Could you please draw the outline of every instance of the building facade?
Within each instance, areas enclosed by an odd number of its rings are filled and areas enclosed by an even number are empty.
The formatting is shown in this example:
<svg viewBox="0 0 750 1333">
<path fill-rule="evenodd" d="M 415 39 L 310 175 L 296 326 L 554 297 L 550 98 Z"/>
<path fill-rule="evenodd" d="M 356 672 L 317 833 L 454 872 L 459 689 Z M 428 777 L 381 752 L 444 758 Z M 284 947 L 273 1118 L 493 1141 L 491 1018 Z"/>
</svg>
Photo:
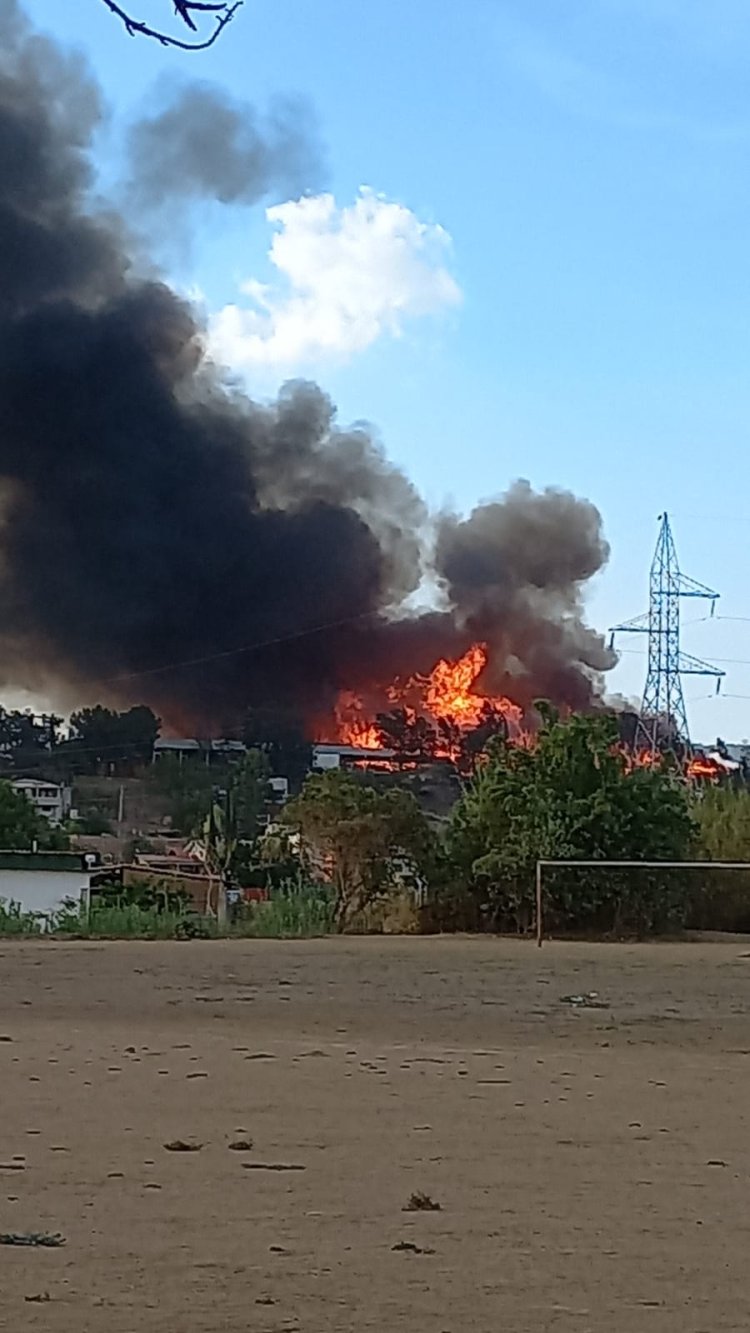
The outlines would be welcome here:
<svg viewBox="0 0 750 1333">
<path fill-rule="evenodd" d="M 85 908 L 88 904 L 92 881 L 97 874 L 96 857 L 90 854 L 13 851 L 0 851 L 0 900 L 7 906 L 14 904 L 24 913 L 52 920 L 68 903 Z"/>
<path fill-rule="evenodd" d="M 13 788 L 31 803 L 40 815 L 46 818 L 51 825 L 60 825 L 70 816 L 72 801 L 72 788 L 46 781 L 38 778 L 20 778 L 13 781 Z"/>
</svg>

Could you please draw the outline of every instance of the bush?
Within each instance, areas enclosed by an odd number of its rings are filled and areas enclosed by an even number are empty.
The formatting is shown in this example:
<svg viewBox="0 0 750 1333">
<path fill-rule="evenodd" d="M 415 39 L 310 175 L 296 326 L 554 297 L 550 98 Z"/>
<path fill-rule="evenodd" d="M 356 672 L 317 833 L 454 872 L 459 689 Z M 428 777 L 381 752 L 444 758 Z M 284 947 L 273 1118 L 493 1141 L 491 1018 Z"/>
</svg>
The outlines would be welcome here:
<svg viewBox="0 0 750 1333">
<path fill-rule="evenodd" d="M 79 817 L 75 826 L 75 832 L 84 836 L 99 836 L 113 833 L 112 822 L 99 811 L 91 811 Z"/>
<path fill-rule="evenodd" d="M 106 908 L 119 910 L 125 908 L 136 907 L 146 913 L 150 912 L 183 915 L 189 908 L 191 900 L 189 896 L 184 890 L 176 889 L 171 881 L 156 877 L 137 884 L 125 886 L 116 882 L 100 885 L 92 891 L 92 906 L 97 910 Z"/>
<path fill-rule="evenodd" d="M 679 860 L 688 854 L 693 829 L 685 786 L 666 765 L 631 770 L 619 748 L 616 722 L 608 717 L 575 715 L 563 720 L 548 705 L 537 704 L 543 722 L 532 748 L 495 743 L 486 761 L 469 784 L 453 813 L 447 841 L 459 894 L 468 890 L 474 897 L 485 929 L 528 931 L 534 918 L 535 866 L 538 859 Z M 663 874 L 562 869 L 547 877 L 546 914 L 549 922 L 577 932 L 648 934 L 680 926 L 689 908 L 689 885 L 671 878 L 666 889 Z"/>
<path fill-rule="evenodd" d="M 70 909 L 60 914 L 51 928 L 58 933 L 88 938 L 99 937 L 110 938 L 173 939 L 182 937 L 179 932 L 187 917 L 185 912 L 161 911 L 154 908 L 142 908 L 134 904 L 111 905 L 94 903 L 89 911 Z"/>
<path fill-rule="evenodd" d="M 715 785 L 699 792 L 694 802 L 694 817 L 696 824 L 695 853 L 700 860 L 750 861 L 750 793 L 745 789 Z M 688 924 L 693 929 L 745 932 L 750 931 L 750 866 L 747 874 L 740 871 L 707 870 L 705 875 L 692 871 L 692 888 Z"/>
<path fill-rule="evenodd" d="M 248 904 L 231 927 L 232 933 L 261 938 L 305 938 L 322 936 L 333 932 L 335 903 L 332 890 L 325 886 L 307 883 L 298 879 L 288 881 L 274 891 L 268 901 Z"/>
<path fill-rule="evenodd" d="M 360 785 L 348 774 L 338 770 L 309 776 L 300 795 L 286 806 L 283 818 L 288 827 L 300 833 L 302 862 L 313 874 L 316 868 L 324 868 L 334 890 L 333 922 L 338 930 L 362 929 L 369 910 L 405 888 L 407 880 L 416 885 L 424 882 L 435 850 L 435 836 L 412 794 L 396 788 L 382 792 Z"/>
<path fill-rule="evenodd" d="M 42 915 L 25 912 L 17 902 L 0 899 L 0 936 L 38 936 L 46 932 L 47 926 L 47 919 Z"/>
</svg>

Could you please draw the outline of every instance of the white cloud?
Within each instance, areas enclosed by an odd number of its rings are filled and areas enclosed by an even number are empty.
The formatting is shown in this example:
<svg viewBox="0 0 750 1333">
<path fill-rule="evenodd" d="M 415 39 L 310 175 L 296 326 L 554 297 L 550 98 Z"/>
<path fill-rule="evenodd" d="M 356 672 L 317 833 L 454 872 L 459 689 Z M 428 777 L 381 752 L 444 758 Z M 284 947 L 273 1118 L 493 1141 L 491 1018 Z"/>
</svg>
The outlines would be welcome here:
<svg viewBox="0 0 750 1333">
<path fill-rule="evenodd" d="M 307 197 L 267 209 L 267 219 L 276 229 L 268 255 L 283 282 L 268 286 L 251 279 L 240 285 L 248 303 L 227 305 L 211 319 L 210 346 L 216 358 L 234 367 L 277 366 L 298 367 L 323 358 L 344 359 L 369 347 L 380 335 L 400 336 L 407 318 L 432 315 L 461 301 L 461 290 L 446 266 L 452 244 L 448 233 L 438 225 L 421 222 L 409 209 L 362 187 L 353 205 L 339 208 L 332 194 Z"/>
</svg>

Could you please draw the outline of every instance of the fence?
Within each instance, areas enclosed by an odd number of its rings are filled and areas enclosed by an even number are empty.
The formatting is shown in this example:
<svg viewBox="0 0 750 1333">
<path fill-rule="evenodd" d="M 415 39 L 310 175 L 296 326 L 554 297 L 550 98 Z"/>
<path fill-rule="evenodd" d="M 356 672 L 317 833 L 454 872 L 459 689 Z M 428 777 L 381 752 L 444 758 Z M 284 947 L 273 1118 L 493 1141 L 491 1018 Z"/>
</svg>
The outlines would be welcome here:
<svg viewBox="0 0 750 1333">
<path fill-rule="evenodd" d="M 691 861 L 606 860 L 593 858 L 587 859 L 544 859 L 536 860 L 536 936 L 537 946 L 541 949 L 544 938 L 543 885 L 543 869 L 556 867 L 589 869 L 593 868 L 648 869 L 701 869 L 705 872 L 712 869 L 750 870 L 750 861 L 721 861 L 713 860 Z"/>
</svg>

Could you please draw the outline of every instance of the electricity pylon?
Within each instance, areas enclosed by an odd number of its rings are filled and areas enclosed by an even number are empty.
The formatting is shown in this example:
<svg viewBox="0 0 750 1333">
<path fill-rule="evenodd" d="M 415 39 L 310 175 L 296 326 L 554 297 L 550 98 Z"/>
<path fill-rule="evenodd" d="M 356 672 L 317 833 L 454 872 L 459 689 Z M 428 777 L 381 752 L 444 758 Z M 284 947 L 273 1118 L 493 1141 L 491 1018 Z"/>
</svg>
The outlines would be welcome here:
<svg viewBox="0 0 750 1333">
<path fill-rule="evenodd" d="M 621 633 L 643 633 L 648 635 L 648 666 L 639 722 L 640 737 L 653 753 L 662 748 L 666 738 L 672 746 L 680 746 L 690 752 L 690 739 L 681 678 L 684 674 L 709 676 L 715 679 L 717 694 L 725 673 L 717 667 L 682 652 L 680 648 L 680 602 L 683 597 L 710 600 L 712 617 L 719 593 L 683 575 L 680 569 L 668 516 L 665 512 L 660 518 L 660 529 L 650 573 L 649 612 L 612 628 L 610 642 L 613 647 L 615 635 Z"/>
</svg>

